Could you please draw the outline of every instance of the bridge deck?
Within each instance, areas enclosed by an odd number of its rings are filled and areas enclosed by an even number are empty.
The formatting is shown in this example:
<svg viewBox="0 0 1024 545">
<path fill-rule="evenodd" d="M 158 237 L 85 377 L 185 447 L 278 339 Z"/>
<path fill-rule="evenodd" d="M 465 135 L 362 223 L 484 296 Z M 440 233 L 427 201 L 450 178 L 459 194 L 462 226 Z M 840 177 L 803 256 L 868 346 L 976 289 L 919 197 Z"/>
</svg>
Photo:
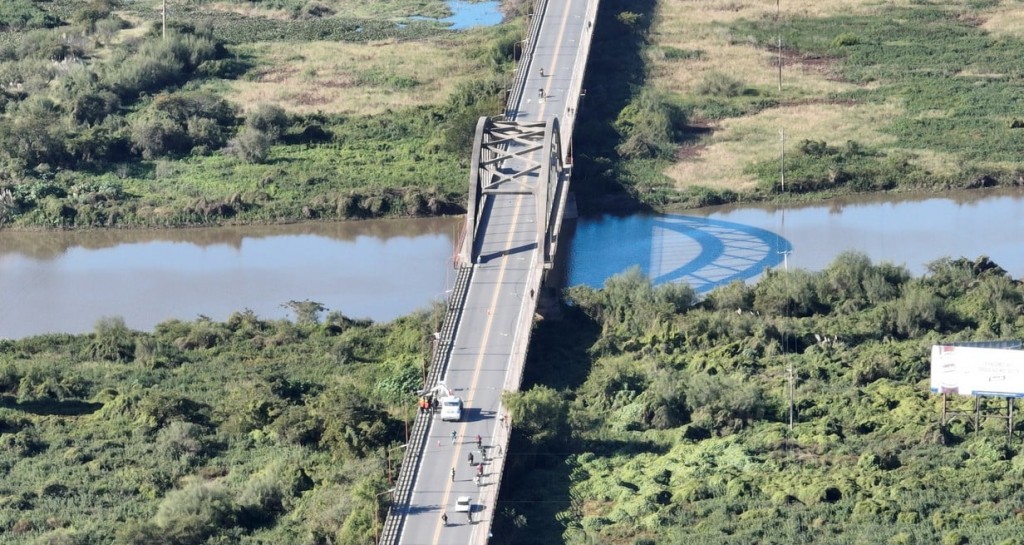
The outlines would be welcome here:
<svg viewBox="0 0 1024 545">
<path fill-rule="evenodd" d="M 507 429 L 502 421 L 500 398 L 503 389 L 517 389 L 530 323 L 537 304 L 533 292 L 539 284 L 542 265 L 537 258 L 536 210 L 533 195 L 491 195 L 484 200 L 475 245 L 480 259 L 475 265 L 445 376 L 445 382 L 465 400 L 466 412 L 462 422 L 452 423 L 431 420 L 408 507 L 391 515 L 404 517 L 398 541 L 405 545 L 431 545 L 441 543 L 485 543 L 494 513 L 494 502 L 501 473 Z M 528 63 L 519 69 L 526 71 L 516 103 L 508 105 L 507 116 L 517 121 L 536 121 L 575 114 L 583 68 L 580 64 L 580 46 L 589 47 L 589 33 L 597 0 L 547 0 Z M 481 458 L 474 439 L 479 434 L 490 458 L 483 465 L 481 487 L 472 480 L 479 469 L 468 464 L 468 455 L 472 452 L 477 464 Z M 453 509 L 458 496 L 471 496 L 473 505 L 473 523 Z M 442 511 L 448 513 L 449 525 L 445 528 L 441 522 Z M 520 167 L 512 162 L 502 167 L 513 170 Z M 536 151 L 540 157 L 548 150 Z"/>
</svg>

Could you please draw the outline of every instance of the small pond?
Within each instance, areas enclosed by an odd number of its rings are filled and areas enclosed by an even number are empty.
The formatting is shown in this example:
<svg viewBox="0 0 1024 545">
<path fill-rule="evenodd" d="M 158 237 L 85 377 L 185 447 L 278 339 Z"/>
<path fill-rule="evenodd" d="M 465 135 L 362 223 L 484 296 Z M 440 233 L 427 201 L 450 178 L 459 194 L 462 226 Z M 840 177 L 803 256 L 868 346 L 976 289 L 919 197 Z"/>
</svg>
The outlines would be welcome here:
<svg viewBox="0 0 1024 545">
<path fill-rule="evenodd" d="M 477 2 L 460 0 L 448 0 L 447 4 L 452 15 L 439 19 L 424 17 L 411 17 L 410 19 L 416 20 L 437 21 L 446 25 L 453 30 L 463 30 L 483 26 L 492 26 L 502 23 L 503 15 L 500 9 L 500 0 L 489 0 Z"/>
</svg>

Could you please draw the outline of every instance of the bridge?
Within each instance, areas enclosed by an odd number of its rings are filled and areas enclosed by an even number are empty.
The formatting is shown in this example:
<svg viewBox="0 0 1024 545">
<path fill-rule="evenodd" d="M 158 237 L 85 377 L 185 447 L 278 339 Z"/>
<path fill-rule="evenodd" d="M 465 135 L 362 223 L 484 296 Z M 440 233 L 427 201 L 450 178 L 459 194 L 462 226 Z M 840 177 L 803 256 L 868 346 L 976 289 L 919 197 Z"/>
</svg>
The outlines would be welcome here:
<svg viewBox="0 0 1024 545">
<path fill-rule="evenodd" d="M 486 544 L 494 517 L 509 436 L 513 424 L 501 403 L 502 392 L 519 390 L 538 296 L 557 252 L 572 170 L 571 141 L 599 0 L 535 0 L 521 56 L 502 116 L 482 119 L 477 123 L 470 173 L 465 235 L 459 251 L 458 275 L 449 300 L 447 315 L 437 337 L 426 385 L 442 380 L 466 403 L 463 418 L 458 422 L 442 422 L 437 415 L 419 414 L 412 428 L 379 542 L 387 545 Z M 456 499 L 470 497 L 470 513 L 456 512 Z"/>
</svg>

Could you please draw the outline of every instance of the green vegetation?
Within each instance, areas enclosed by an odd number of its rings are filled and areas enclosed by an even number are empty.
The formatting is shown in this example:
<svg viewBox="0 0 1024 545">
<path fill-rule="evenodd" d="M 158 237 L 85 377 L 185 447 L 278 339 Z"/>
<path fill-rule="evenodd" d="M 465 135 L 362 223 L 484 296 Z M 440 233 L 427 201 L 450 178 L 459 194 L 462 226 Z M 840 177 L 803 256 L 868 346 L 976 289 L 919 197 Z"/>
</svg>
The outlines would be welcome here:
<svg viewBox="0 0 1024 545">
<path fill-rule="evenodd" d="M 757 285 L 730 284 L 697 301 L 689 289 L 677 286 L 651 287 L 638 269 L 608 281 L 604 289 L 572 288 L 563 320 L 547 320 L 538 327 L 527 367 L 526 388 L 511 406 L 515 423 L 544 412 L 545 425 L 517 427 L 499 507 L 498 543 L 676 544 L 807 543 L 833 544 L 1020 543 L 1024 538 L 1017 507 L 1024 498 L 1017 484 L 1023 462 L 1019 435 L 1007 445 L 1004 421 L 988 420 L 977 434 L 961 419 L 940 427 L 940 399 L 928 390 L 930 346 L 943 341 L 1024 337 L 1024 286 L 988 260 L 937 260 L 923 278 L 912 278 L 903 267 L 872 263 L 863 255 L 847 252 L 821 273 L 771 271 Z M 795 375 L 795 426 L 788 431 L 787 368 Z"/>
<path fill-rule="evenodd" d="M 863 191 L 887 187 L 975 187 L 981 185 L 1018 184 L 1021 171 L 1016 165 L 1024 146 L 1024 131 L 1020 130 L 1021 122 L 1018 57 L 1024 40 L 986 33 L 972 18 L 972 9 L 985 9 L 985 4 L 970 8 L 924 4 L 907 7 L 887 7 L 872 15 L 850 15 L 818 19 L 790 19 L 779 27 L 752 21 L 738 25 L 735 32 L 753 35 L 764 48 L 775 43 L 777 28 L 781 28 L 784 43 L 810 58 L 835 58 L 838 76 L 859 85 L 874 84 L 870 87 L 834 95 L 834 101 L 883 102 L 897 96 L 906 110 L 881 129 L 896 138 L 896 151 L 860 153 L 860 157 L 873 156 L 854 176 L 835 175 L 835 153 L 806 153 L 807 143 L 801 144 L 802 160 L 819 171 L 816 175 L 803 174 L 812 189 Z M 912 163 L 918 149 L 954 155 L 960 160 L 960 169 L 946 176 L 928 172 Z M 770 187 L 777 179 L 756 167 L 759 179 Z"/>
<path fill-rule="evenodd" d="M 350 320 L 311 301 L 291 302 L 298 322 L 261 320 L 250 312 L 235 313 L 225 323 L 168 321 L 149 333 L 130 331 L 120 319 L 101 319 L 92 335 L 49 335 L 0 343 L 0 464 L 4 477 L 0 489 L 0 543 L 35 544 L 137 543 L 179 545 L 210 543 L 368 543 L 384 514 L 389 464 L 403 438 L 404 422 L 414 417 L 412 390 L 419 388 L 431 318 L 427 311 L 383 325 Z"/>
<path fill-rule="evenodd" d="M 597 211 L 613 206 L 632 208 L 696 207 L 731 201 L 795 198 L 803 200 L 864 191 L 968 188 L 1021 184 L 1023 170 L 1017 165 L 1024 148 L 1024 112 L 1020 111 L 1019 52 L 1024 45 L 1019 36 L 991 33 L 980 23 L 1003 16 L 1006 5 L 988 2 L 915 2 L 894 5 L 799 2 L 784 9 L 780 20 L 764 6 L 741 4 L 726 9 L 710 4 L 683 9 L 675 4 L 603 2 L 591 63 L 586 95 L 575 148 L 579 167 L 589 184 L 578 186 L 583 207 Z M 786 128 L 786 188 L 781 195 L 777 133 Z M 783 89 L 777 88 L 775 57 L 781 35 L 786 66 Z M 638 136 L 633 127 L 647 129 Z"/>
<path fill-rule="evenodd" d="M 0 195 L 0 226 L 170 226 L 217 222 L 448 214 L 460 211 L 464 198 L 464 165 L 476 117 L 499 111 L 518 31 L 516 24 L 462 35 L 428 22 L 397 23 L 393 17 L 445 11 L 444 3 L 388 5 L 387 15 L 369 19 L 341 17 L 333 2 L 266 2 L 251 14 L 200 1 L 176 6 L 165 40 L 157 27 L 137 21 L 152 14 L 146 6 L 96 0 L 84 5 L 66 2 L 5 4 L 0 14 Z M 280 66 L 251 55 L 253 42 L 280 41 L 289 46 L 311 40 L 350 41 L 367 47 L 389 47 L 411 40 L 435 39 L 477 71 L 473 81 L 457 80 L 437 104 L 414 104 L 372 115 L 289 111 L 289 104 L 235 104 L 225 98 L 232 82 L 268 76 L 298 59 L 279 59 Z M 350 84 L 386 93 L 415 93 L 420 80 L 368 67 Z M 302 77 L 317 79 L 315 70 Z"/>
</svg>

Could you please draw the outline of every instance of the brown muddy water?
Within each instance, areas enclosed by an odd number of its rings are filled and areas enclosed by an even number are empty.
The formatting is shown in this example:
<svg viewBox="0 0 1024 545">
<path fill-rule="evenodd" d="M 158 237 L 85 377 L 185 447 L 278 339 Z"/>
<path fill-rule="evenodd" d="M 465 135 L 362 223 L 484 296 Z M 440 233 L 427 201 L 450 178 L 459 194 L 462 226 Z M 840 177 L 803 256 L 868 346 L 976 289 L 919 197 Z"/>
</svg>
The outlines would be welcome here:
<svg viewBox="0 0 1024 545">
<path fill-rule="evenodd" d="M 0 232 L 0 338 L 14 338 L 49 332 L 89 332 L 100 317 L 121 316 L 132 329 L 149 329 L 168 318 L 193 319 L 202 315 L 221 321 L 237 310 L 251 309 L 263 318 L 291 317 L 282 304 L 292 300 L 314 300 L 346 315 L 386 321 L 426 307 L 443 298 L 453 279 L 452 256 L 462 219 L 446 218 L 189 229 L 68 232 Z M 885 261 L 906 266 L 915 276 L 925 272 L 930 261 L 943 257 L 989 257 L 1017 278 L 1024 278 L 1024 190 L 999 190 L 925 195 L 890 195 L 839 199 L 822 204 L 783 207 L 755 206 L 716 207 L 674 214 L 579 219 L 570 247 L 568 283 L 601 286 L 605 278 L 638 265 L 656 282 L 687 281 L 704 291 L 726 281 L 755 279 L 768 267 L 794 267 L 821 271 L 843 250 L 863 251 L 875 262 Z"/>
</svg>

